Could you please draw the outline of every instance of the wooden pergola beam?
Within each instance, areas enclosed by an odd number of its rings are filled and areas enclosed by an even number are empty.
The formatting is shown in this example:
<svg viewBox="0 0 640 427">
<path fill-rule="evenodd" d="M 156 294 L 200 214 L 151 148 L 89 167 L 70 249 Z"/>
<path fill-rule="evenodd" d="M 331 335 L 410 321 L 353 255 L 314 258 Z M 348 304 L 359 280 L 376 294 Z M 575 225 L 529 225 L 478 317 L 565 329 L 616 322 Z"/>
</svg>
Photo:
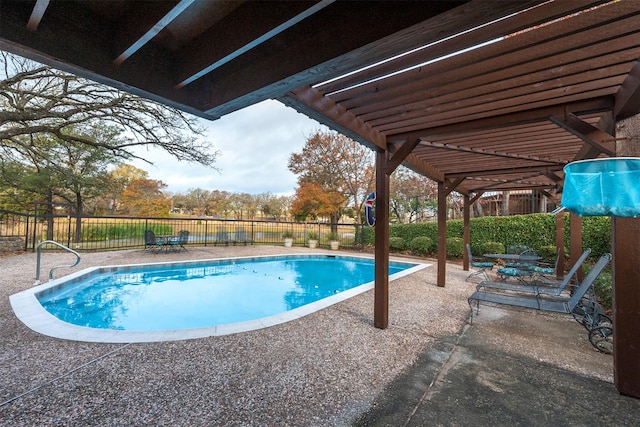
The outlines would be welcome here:
<svg viewBox="0 0 640 427">
<path fill-rule="evenodd" d="M 373 149 L 387 151 L 387 146 L 386 137 L 372 128 L 360 119 L 337 104 L 332 100 L 326 97 L 320 92 L 310 86 L 304 86 L 288 93 L 286 97 L 279 98 L 279 101 L 312 118 Z"/>
<path fill-rule="evenodd" d="M 558 126 L 574 135 L 586 143 L 588 152 L 582 155 L 590 157 L 597 157 L 598 154 L 603 153 L 609 156 L 615 156 L 614 145 L 614 137 L 582 120 L 573 114 L 567 114 L 563 117 L 550 116 L 549 120 Z M 580 160 L 579 157 L 573 160 Z"/>
</svg>

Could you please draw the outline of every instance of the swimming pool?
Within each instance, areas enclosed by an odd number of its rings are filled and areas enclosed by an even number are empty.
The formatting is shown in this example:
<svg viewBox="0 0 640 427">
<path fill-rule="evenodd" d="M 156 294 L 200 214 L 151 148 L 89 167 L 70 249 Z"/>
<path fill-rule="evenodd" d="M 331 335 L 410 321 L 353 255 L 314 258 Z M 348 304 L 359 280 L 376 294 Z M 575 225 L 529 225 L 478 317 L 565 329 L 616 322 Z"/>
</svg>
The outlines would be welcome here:
<svg viewBox="0 0 640 427">
<path fill-rule="evenodd" d="M 228 334 L 257 329 L 296 319 L 373 288 L 374 266 L 372 258 L 313 254 L 235 258 L 169 263 L 140 264 L 90 268 L 11 296 L 11 304 L 18 318 L 30 328 L 46 335 L 73 340 L 105 342 L 136 342 L 176 340 Z M 425 263 L 389 262 L 389 279 L 393 280 L 426 267 Z"/>
</svg>

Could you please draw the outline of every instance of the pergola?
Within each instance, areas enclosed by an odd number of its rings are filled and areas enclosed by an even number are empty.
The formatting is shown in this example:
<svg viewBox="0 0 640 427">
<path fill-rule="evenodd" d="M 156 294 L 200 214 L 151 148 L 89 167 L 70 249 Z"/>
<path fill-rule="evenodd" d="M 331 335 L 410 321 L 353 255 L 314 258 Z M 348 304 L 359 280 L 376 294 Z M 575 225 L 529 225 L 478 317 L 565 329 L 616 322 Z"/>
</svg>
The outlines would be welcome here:
<svg viewBox="0 0 640 427">
<path fill-rule="evenodd" d="M 535 188 L 558 202 L 562 191 L 564 165 L 577 160 L 601 157 L 640 156 L 640 129 L 632 123 L 640 112 L 640 3 L 634 0 L 614 2 L 581 0 L 545 1 L 329 1 L 98 1 L 0 0 L 0 48 L 212 120 L 266 99 L 275 99 L 377 151 L 375 326 L 385 328 L 388 322 L 388 218 L 389 176 L 401 164 L 438 182 L 439 196 L 438 286 L 444 286 L 446 278 L 446 195 L 455 190 L 465 196 L 465 242 L 469 241 L 469 207 L 483 192 Z M 614 290 L 614 374 L 618 391 L 640 398 L 640 335 L 636 332 L 640 322 L 640 219 L 613 218 Z M 580 253 L 580 217 L 571 217 L 571 253 Z"/>
</svg>

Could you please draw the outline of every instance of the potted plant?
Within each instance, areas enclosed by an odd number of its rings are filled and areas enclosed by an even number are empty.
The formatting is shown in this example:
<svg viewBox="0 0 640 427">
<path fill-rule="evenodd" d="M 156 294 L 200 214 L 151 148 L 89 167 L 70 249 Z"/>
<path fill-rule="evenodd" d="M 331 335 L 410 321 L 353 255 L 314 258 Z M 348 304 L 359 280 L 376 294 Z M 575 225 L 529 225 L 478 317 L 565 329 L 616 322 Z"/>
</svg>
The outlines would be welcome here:
<svg viewBox="0 0 640 427">
<path fill-rule="evenodd" d="M 310 231 L 308 234 L 308 247 L 314 249 L 312 248 L 316 248 L 318 242 L 317 237 L 318 239 L 318 236 L 316 232 Z"/>
<path fill-rule="evenodd" d="M 293 232 L 290 230 L 286 230 L 283 234 L 284 242 L 284 246 L 287 247 L 291 247 L 293 242 Z"/>
<path fill-rule="evenodd" d="M 339 243 L 337 234 L 335 232 L 331 232 L 328 234 L 328 238 L 330 242 L 330 247 L 332 250 L 336 250 L 339 249 Z"/>
</svg>

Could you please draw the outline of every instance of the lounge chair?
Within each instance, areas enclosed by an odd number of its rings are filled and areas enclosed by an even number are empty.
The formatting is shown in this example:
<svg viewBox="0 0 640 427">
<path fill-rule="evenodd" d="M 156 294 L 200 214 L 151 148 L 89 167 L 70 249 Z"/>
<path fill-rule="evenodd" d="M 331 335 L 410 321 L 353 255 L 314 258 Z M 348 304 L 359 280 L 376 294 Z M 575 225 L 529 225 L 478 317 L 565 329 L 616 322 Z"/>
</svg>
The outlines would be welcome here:
<svg viewBox="0 0 640 427">
<path fill-rule="evenodd" d="M 144 236 L 145 240 L 145 251 L 149 250 L 149 251 L 153 252 L 163 248 L 166 243 L 162 240 L 157 240 L 155 233 L 151 230 L 145 230 Z"/>
<path fill-rule="evenodd" d="M 612 257 L 608 252 L 599 259 L 570 297 L 565 297 L 553 298 L 541 294 L 529 295 L 522 295 L 508 294 L 501 292 L 490 292 L 486 290 L 476 290 L 468 299 L 468 303 L 471 309 L 471 323 L 473 319 L 473 303 L 477 303 L 476 314 L 479 310 L 480 302 L 485 302 L 502 305 L 525 308 L 543 311 L 572 314 L 577 307 L 580 308 L 582 300 L 592 286 L 598 276 L 609 263 Z"/>
<path fill-rule="evenodd" d="M 466 243 L 466 248 L 470 264 L 470 266 L 477 269 L 476 271 L 472 273 L 467 276 L 466 281 L 473 277 L 484 277 L 487 281 L 490 280 L 486 270 L 492 270 L 494 266 L 494 262 L 482 261 L 478 259 L 474 260 L 471 250 L 470 245 Z"/>
<path fill-rule="evenodd" d="M 542 294 L 552 296 L 560 296 L 565 289 L 572 283 L 578 283 L 577 276 L 578 271 L 591 252 L 591 249 L 587 248 L 582 254 L 561 282 L 554 282 L 547 281 L 539 284 L 536 282 L 532 285 L 521 283 L 495 282 L 490 281 L 482 282 L 477 286 L 476 290 L 505 291 L 520 293 L 541 295 Z"/>
</svg>

